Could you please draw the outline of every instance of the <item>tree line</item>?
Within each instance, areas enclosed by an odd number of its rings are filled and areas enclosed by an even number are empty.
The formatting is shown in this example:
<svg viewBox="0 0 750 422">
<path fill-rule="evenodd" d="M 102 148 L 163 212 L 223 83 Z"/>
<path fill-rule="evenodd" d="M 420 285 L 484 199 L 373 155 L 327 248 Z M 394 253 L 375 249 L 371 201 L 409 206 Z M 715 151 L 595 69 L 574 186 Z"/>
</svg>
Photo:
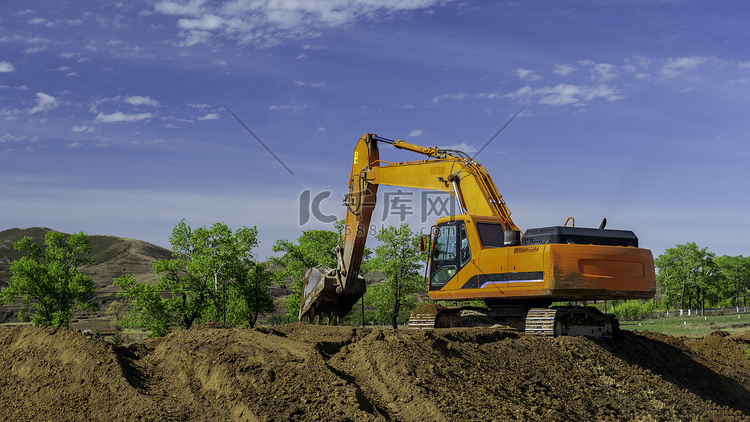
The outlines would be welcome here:
<svg viewBox="0 0 750 422">
<path fill-rule="evenodd" d="M 750 289 L 750 257 L 722 255 L 718 256 L 705 247 L 701 248 L 694 242 L 680 244 L 668 249 L 654 260 L 657 271 L 657 283 L 661 297 L 662 305 L 667 309 L 699 309 L 747 306 Z"/>
<path fill-rule="evenodd" d="M 220 321 L 230 325 L 254 327 L 260 316 L 275 313 L 275 306 L 269 287 L 290 283 L 291 294 L 284 299 L 285 315 L 271 319 L 277 322 L 297 321 L 305 274 L 309 267 L 333 268 L 337 266 L 335 248 L 341 244 L 342 222 L 337 223 L 336 230 L 306 230 L 295 241 L 277 240 L 271 249 L 281 255 L 262 262 L 255 258 L 253 250 L 258 244 L 258 229 L 243 227 L 233 232 L 224 222 L 193 229 L 183 220 L 175 225 L 169 239 L 174 256 L 153 262 L 153 271 L 160 276 L 156 284 L 145 283 L 128 274 L 115 279 L 113 284 L 121 289 L 117 296 L 129 305 L 123 316 L 116 310 L 118 327 L 137 327 L 150 332 L 151 336 L 163 336 L 176 327 L 187 329 L 198 323 Z M 67 236 L 52 230 L 46 234 L 43 246 L 26 237 L 15 243 L 13 248 L 27 253 L 11 264 L 12 276 L 7 288 L 0 292 L 0 303 L 22 303 L 19 320 L 30 314 L 32 324 L 66 328 L 76 310 L 94 311 L 95 307 L 87 301 L 95 287 L 91 278 L 77 267 L 92 263 L 88 237 L 82 232 Z M 615 313 L 627 319 L 658 309 L 697 309 L 746 306 L 750 290 L 750 257 L 717 255 L 691 242 L 668 249 L 655 259 L 660 302 L 613 302 Z M 394 328 L 406 322 L 417 301 L 415 294 L 427 290 L 422 271 L 428 253 L 419 251 L 420 236 L 405 223 L 398 227 L 384 227 L 375 236 L 379 243 L 374 250 L 366 249 L 361 272 L 377 272 L 386 277 L 381 283 L 369 285 L 359 312 L 351 312 L 343 324 L 388 323 Z"/>
<path fill-rule="evenodd" d="M 152 284 L 141 282 L 128 273 L 113 280 L 120 291 L 116 296 L 129 304 L 127 312 L 117 318 L 118 327 L 137 327 L 150 332 L 150 336 L 164 336 L 175 327 L 188 329 L 196 324 L 212 321 L 220 321 L 226 324 L 254 327 L 260 316 L 275 312 L 275 306 L 269 288 L 274 284 L 284 284 L 291 280 L 291 294 L 285 298 L 286 321 L 296 321 L 298 314 L 306 269 L 313 267 L 336 268 L 335 248 L 341 241 L 342 223 L 338 223 L 335 230 L 306 230 L 295 242 L 283 239 L 275 242 L 272 250 L 282 254 L 262 262 L 254 258 L 253 249 L 258 246 L 257 228 L 242 227 L 233 232 L 225 223 L 216 223 L 209 227 L 191 228 L 183 219 L 175 226 L 169 239 L 174 256 L 153 262 L 153 272 L 159 275 L 158 281 Z M 32 324 L 66 328 L 76 310 L 94 311 L 95 307 L 87 301 L 95 287 L 91 277 L 80 271 L 79 266 L 92 263 L 88 237 L 82 232 L 68 236 L 54 231 L 47 233 L 43 245 L 36 245 L 29 236 L 13 244 L 15 249 L 27 254 L 11 264 L 12 276 L 7 288 L 0 293 L 0 301 L 5 304 L 22 302 L 19 320 L 31 314 Z M 366 249 L 363 272 L 378 271 L 386 275 L 384 281 L 369 288 L 364 300 L 372 310 L 368 311 L 368 319 L 379 321 L 389 320 L 394 328 L 406 321 L 416 302 L 412 294 L 426 289 L 420 273 L 426 254 L 418 251 L 419 236 L 404 224 L 399 227 L 384 227 L 375 236 L 381 243 L 375 250 L 374 258 L 370 249 Z M 359 316 L 350 315 L 348 323 L 353 323 Z"/>
</svg>

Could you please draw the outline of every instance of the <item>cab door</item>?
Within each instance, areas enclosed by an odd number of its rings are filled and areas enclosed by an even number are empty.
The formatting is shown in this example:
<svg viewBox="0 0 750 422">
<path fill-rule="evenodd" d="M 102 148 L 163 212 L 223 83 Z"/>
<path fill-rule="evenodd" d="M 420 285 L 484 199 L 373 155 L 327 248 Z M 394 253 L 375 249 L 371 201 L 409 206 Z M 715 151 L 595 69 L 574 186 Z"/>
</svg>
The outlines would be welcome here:
<svg viewBox="0 0 750 422">
<path fill-rule="evenodd" d="M 433 246 L 430 257 L 430 290 L 441 290 L 447 285 L 457 289 L 461 284 L 459 278 L 460 269 L 471 260 L 471 253 L 465 223 L 459 220 L 442 223 L 435 227 L 433 235 Z"/>
</svg>

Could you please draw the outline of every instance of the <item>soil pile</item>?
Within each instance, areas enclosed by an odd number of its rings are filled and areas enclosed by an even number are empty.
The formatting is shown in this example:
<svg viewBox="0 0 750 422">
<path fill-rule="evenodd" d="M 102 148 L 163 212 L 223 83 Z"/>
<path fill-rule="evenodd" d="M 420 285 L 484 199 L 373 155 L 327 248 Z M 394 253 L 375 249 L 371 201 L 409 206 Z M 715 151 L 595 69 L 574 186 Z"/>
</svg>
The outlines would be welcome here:
<svg viewBox="0 0 750 422">
<path fill-rule="evenodd" d="M 624 332 L 623 338 L 615 342 L 575 337 L 550 339 L 528 336 L 513 331 L 487 328 L 413 331 L 292 324 L 251 330 L 209 324 L 119 348 L 72 331 L 25 326 L 0 330 L 0 420 L 79 420 L 318 421 L 594 420 L 750 420 L 750 332 L 734 335 L 718 331 L 698 340 L 657 334 Z"/>
</svg>

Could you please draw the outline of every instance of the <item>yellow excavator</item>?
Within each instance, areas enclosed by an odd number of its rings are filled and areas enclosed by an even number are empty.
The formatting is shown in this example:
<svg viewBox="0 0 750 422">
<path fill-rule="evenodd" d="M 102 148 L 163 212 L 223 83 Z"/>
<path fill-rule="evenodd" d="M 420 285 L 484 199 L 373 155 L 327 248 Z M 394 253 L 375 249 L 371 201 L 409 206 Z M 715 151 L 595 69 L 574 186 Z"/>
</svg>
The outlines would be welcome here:
<svg viewBox="0 0 750 422">
<path fill-rule="evenodd" d="M 505 325 L 527 333 L 546 336 L 583 335 L 600 338 L 614 337 L 619 330 L 617 318 L 592 306 L 550 306 L 556 302 L 587 302 L 602 300 L 647 299 L 655 295 L 655 273 L 652 252 L 638 247 L 638 239 L 632 231 L 604 229 L 606 218 L 599 228 L 580 228 L 569 218 L 565 225 L 527 229 L 523 235 L 513 221 L 505 202 L 483 166 L 461 151 L 418 146 L 401 140 L 392 140 L 366 133 L 358 142 L 354 151 L 348 191 L 343 200 L 347 208 L 342 247 L 337 248 L 338 265 L 335 269 L 310 268 L 306 274 L 299 316 L 302 321 L 324 321 L 335 324 L 348 314 L 366 290 L 366 282 L 359 272 L 379 185 L 435 190 L 448 193 L 455 198 L 460 213 L 438 219 L 420 248 L 429 251 L 427 270 L 428 297 L 435 301 L 484 301 L 486 307 L 448 307 L 433 303 L 419 305 L 410 316 L 409 328 L 433 328 Z M 386 162 L 379 158 L 379 143 L 426 156 L 421 160 L 402 162 Z"/>
</svg>

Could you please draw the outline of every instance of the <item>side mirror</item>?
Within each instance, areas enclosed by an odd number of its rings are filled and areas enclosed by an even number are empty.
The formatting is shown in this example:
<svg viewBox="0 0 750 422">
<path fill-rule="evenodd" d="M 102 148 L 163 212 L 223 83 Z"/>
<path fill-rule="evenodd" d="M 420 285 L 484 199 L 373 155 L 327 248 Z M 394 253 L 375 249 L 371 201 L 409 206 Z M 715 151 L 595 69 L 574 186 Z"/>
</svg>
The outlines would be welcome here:
<svg viewBox="0 0 750 422">
<path fill-rule="evenodd" d="M 418 249 L 420 252 L 424 252 L 428 250 L 429 242 L 429 237 L 425 236 L 421 236 L 419 244 Z"/>
</svg>

